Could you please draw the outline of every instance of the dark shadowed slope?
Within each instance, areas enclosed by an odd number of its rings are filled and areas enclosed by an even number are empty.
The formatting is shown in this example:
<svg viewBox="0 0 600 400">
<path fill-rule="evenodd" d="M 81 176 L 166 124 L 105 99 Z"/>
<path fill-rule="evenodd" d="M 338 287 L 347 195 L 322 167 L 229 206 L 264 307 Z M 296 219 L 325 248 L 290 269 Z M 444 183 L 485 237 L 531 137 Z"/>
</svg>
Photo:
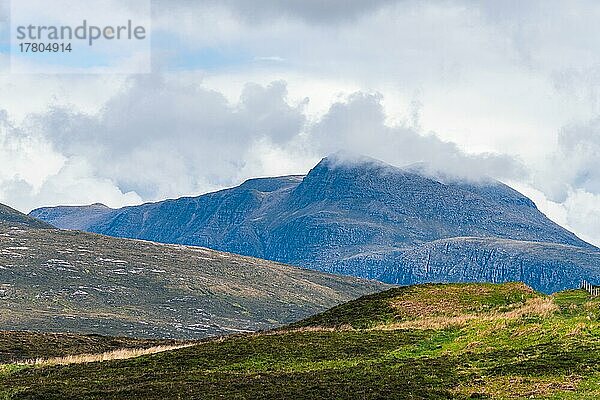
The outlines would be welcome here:
<svg viewBox="0 0 600 400">
<path fill-rule="evenodd" d="M 304 177 L 296 176 L 250 180 L 237 187 L 197 197 L 163 201 L 110 211 L 83 227 L 74 223 L 70 226 L 113 236 L 138 238 L 165 242 L 197 245 L 319 269 L 394 282 L 414 283 L 403 278 L 413 276 L 413 264 L 408 264 L 394 276 L 389 275 L 399 252 L 410 252 L 426 243 L 449 238 L 474 237 L 515 240 L 521 242 L 553 243 L 587 249 L 593 254 L 599 250 L 545 217 L 526 196 L 497 181 L 470 183 L 442 180 L 429 177 L 414 168 L 400 169 L 372 159 L 342 159 L 337 155 L 324 159 Z M 36 209 L 30 214 L 69 228 L 68 220 L 78 219 L 70 208 Z M 573 281 L 563 281 L 548 286 L 540 276 L 546 272 L 531 270 L 533 279 L 526 282 L 543 291 L 571 286 Z M 567 249 L 564 256 L 570 266 L 558 265 L 559 270 L 569 271 L 580 256 Z M 506 257 L 483 264 L 484 268 L 507 268 Z M 482 275 L 462 275 L 459 280 L 480 280 L 482 276 L 503 276 L 492 270 Z M 454 266 L 469 257 L 470 247 L 450 261 Z M 441 274 L 429 274 L 428 279 L 445 282 L 448 276 Z M 507 242 L 496 241 L 499 250 Z M 544 261 L 542 248 L 537 258 Z M 380 254 L 395 254 L 391 259 Z M 595 259 L 587 259 L 587 265 L 591 265 Z M 380 260 L 373 263 L 365 262 L 374 259 Z"/>
<path fill-rule="evenodd" d="M 50 208 L 40 209 L 32 214 L 37 218 L 42 220 L 60 229 L 86 230 L 90 226 L 101 220 L 115 210 L 99 203 L 87 206 L 62 206 L 54 208 Z"/>
<path fill-rule="evenodd" d="M 171 339 L 142 339 L 126 337 L 112 337 L 93 334 L 88 335 L 78 334 L 20 331 L 0 331 L 0 365 L 12 362 L 21 362 L 43 358 L 63 357 L 72 355 L 101 353 L 125 349 L 131 349 L 148 348 L 156 346 L 170 346 L 183 344 L 187 342 Z"/>
</svg>

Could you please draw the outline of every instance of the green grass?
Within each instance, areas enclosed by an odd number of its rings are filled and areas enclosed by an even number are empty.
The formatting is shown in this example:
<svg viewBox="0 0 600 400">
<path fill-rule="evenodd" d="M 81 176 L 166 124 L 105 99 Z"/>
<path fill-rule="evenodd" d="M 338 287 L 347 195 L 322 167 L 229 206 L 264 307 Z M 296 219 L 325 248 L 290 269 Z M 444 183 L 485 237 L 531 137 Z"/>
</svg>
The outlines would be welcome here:
<svg viewBox="0 0 600 400">
<path fill-rule="evenodd" d="M 444 315 L 448 316 L 480 311 L 504 310 L 521 304 L 527 299 L 539 295 L 521 283 L 510 283 L 499 285 L 480 283 L 460 283 L 451 285 L 443 284 L 429 284 L 400 287 L 374 294 L 365 296 L 333 308 L 322 313 L 290 325 L 295 328 L 312 326 L 333 327 L 349 326 L 358 329 L 370 328 L 379 325 L 416 319 L 421 316 Z"/>
<path fill-rule="evenodd" d="M 72 398 L 95 399 L 364 399 L 538 398 L 557 399 L 600 399 L 600 299 L 591 300 L 583 291 L 562 292 L 550 297 L 536 293 L 520 284 L 490 285 L 424 285 L 393 289 L 379 294 L 364 297 L 298 323 L 287 329 L 256 334 L 239 335 L 202 343 L 192 347 L 126 360 L 64 366 L 40 367 L 4 366 L 0 373 L 0 398 L 25 399 L 55 399 Z M 447 318 L 456 322 L 439 329 L 425 329 L 430 318 Z M 529 313 L 513 313 L 532 304 L 556 304 L 551 313 L 535 308 Z M 410 321 L 416 327 L 409 329 L 393 329 L 396 324 Z M 478 317 L 463 320 L 459 317 L 469 314 Z"/>
</svg>

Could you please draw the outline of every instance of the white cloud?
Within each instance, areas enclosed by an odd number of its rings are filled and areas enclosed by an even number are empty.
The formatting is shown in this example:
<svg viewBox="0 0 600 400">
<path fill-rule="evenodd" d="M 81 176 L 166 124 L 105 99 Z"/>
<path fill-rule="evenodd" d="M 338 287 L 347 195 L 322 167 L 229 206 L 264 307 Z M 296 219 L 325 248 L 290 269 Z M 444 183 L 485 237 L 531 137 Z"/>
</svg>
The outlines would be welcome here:
<svg viewBox="0 0 600 400">
<path fill-rule="evenodd" d="M 86 203 L 95 195 L 114 205 L 201 193 L 234 184 L 251 177 L 277 174 L 304 173 L 321 157 L 341 149 L 367 154 L 398 165 L 424 161 L 448 173 L 471 178 L 480 177 L 484 174 L 500 177 L 512 177 L 521 170 L 519 163 L 505 155 L 463 153 L 455 144 L 443 141 L 433 134 L 423 134 L 407 124 L 388 125 L 381 95 L 358 92 L 332 104 L 327 112 L 318 119 L 308 119 L 304 109 L 307 101 L 289 102 L 285 82 L 275 81 L 268 85 L 246 84 L 236 102 L 230 102 L 220 93 L 200 85 L 154 75 L 133 78 L 96 113 L 85 113 L 69 108 L 54 106 L 47 112 L 32 114 L 20 129 L 47 147 L 62 162 L 51 171 L 47 167 L 36 187 L 5 184 L 6 199 L 15 199 L 23 209 L 43 200 L 54 204 L 61 196 L 67 203 Z M 99 186 L 95 191 L 91 189 L 93 182 Z M 40 161 L 33 168 L 39 172 Z M 22 181 L 33 184 L 31 178 Z"/>
<path fill-rule="evenodd" d="M 30 129 L 41 132 L 65 158 L 83 157 L 99 176 L 108 178 L 124 191 L 134 191 L 147 200 L 201 192 L 237 182 L 249 156 L 248 152 L 254 143 L 263 139 L 280 146 L 285 145 L 302 131 L 305 119 L 301 104 L 292 106 L 286 102 L 286 88 L 284 82 L 275 82 L 266 87 L 250 84 L 245 87 L 237 103 L 231 105 L 221 93 L 193 84 L 165 79 L 160 76 L 141 76 L 130 80 L 124 89 L 107 102 L 100 112 L 93 114 L 82 113 L 62 107 L 53 107 L 50 112 L 38 114 L 30 118 Z"/>
<path fill-rule="evenodd" d="M 101 201 L 114 206 L 138 203 L 142 200 L 134 193 L 122 193 L 109 179 L 96 176 L 86 160 L 79 157 L 68 158 L 54 149 L 51 141 L 46 139 L 43 133 L 32 129 L 22 129 L 15 127 L 9 119 L 5 111 L 0 110 L 0 165 L 4 166 L 0 172 L 0 201 L 13 205 L 24 211 L 45 204 L 52 205 Z"/>
<path fill-rule="evenodd" d="M 594 194 L 600 194 L 600 116 L 585 123 L 576 123 L 565 126 L 560 131 L 555 149 L 548 156 L 546 160 L 537 167 L 534 176 L 534 184 L 543 190 L 553 201 L 564 202 L 568 197 L 570 192 L 581 190 Z"/>
<path fill-rule="evenodd" d="M 190 7 L 190 3 L 186 0 L 166 0 L 162 1 L 155 1 L 155 6 L 158 10 L 171 12 L 175 9 L 180 8 L 179 12 L 184 11 L 188 12 L 191 8 L 208 13 L 228 11 L 238 19 L 250 24 L 259 24 L 270 23 L 274 20 L 281 19 L 296 19 L 309 24 L 325 24 L 353 22 L 387 5 L 402 2 L 398 0 L 373 0 L 369 1 L 357 0 L 293 0 L 289 1 L 269 0 L 255 0 L 251 2 L 244 0 L 202 0 L 195 2 L 194 7 Z"/>
<path fill-rule="evenodd" d="M 433 171 L 443 171 L 447 174 L 470 179 L 478 179 L 488 176 L 499 178 L 511 178 L 524 173 L 524 169 L 516 159 L 506 155 L 486 153 L 480 154 L 466 154 L 454 143 L 443 141 L 433 133 L 423 134 L 416 128 L 406 123 L 401 125 L 387 125 L 385 111 L 382 105 L 382 96 L 378 94 L 367 94 L 359 92 L 350 96 L 347 101 L 334 103 L 320 121 L 312 127 L 310 140 L 321 154 L 331 153 L 341 149 L 364 154 L 401 166 L 412 163 L 426 162 Z"/>
<path fill-rule="evenodd" d="M 560 202 L 553 201 L 547 197 L 545 193 L 528 185 L 517 182 L 509 182 L 510 185 L 532 199 L 539 209 L 543 212 L 551 219 L 560 225 L 576 233 L 580 238 L 600 247 L 600 226 L 597 222 L 600 221 L 600 195 L 587 192 L 583 189 L 569 190 L 566 195 L 564 201 Z"/>
</svg>

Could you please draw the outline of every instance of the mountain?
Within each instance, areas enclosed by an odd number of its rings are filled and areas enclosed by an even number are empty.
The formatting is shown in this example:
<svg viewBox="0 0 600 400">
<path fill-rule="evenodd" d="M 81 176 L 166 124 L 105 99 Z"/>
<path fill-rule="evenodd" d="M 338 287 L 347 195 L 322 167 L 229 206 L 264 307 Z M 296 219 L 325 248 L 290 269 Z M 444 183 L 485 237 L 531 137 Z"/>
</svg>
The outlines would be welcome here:
<svg viewBox="0 0 600 400">
<path fill-rule="evenodd" d="M 348 272 L 348 265 L 361 272 L 363 276 L 375 276 L 385 282 L 404 285 L 416 282 L 500 282 L 523 281 L 550 294 L 568 287 L 578 287 L 583 279 L 600 283 L 600 252 L 593 249 L 553 243 L 522 241 L 494 238 L 458 237 L 432 241 L 404 250 L 397 250 L 375 253 L 360 254 L 334 264 L 329 268 L 330 272 Z"/>
<path fill-rule="evenodd" d="M 235 332 L 263 330 L 297 320 L 353 298 L 384 289 L 384 284 L 351 277 L 334 275 L 207 249 L 116 238 L 82 232 L 53 229 L 37 229 L 38 225 L 46 227 L 45 223 L 37 223 L 28 216 L 25 220 L 29 225 L 15 223 L 14 213 L 9 213 L 7 222 L 0 226 L 0 329 L 87 333 L 155 338 L 198 338 Z"/>
<path fill-rule="evenodd" d="M 187 343 L 187 347 L 171 350 L 164 345 L 158 354 L 131 351 L 131 347 L 147 347 L 153 344 L 120 342 L 123 350 L 113 353 L 114 341 L 108 338 L 55 335 L 5 334 L 10 341 L 0 339 L 0 353 L 5 359 L 0 380 L 0 391 L 8 398 L 31 399 L 262 399 L 465 399 L 600 399 L 600 297 L 592 298 L 582 290 L 562 292 L 547 297 L 518 282 L 499 285 L 474 284 L 421 285 L 395 288 L 346 303 L 294 324 L 276 330 Z M 34 365 L 18 363 L 24 357 L 43 359 Z M 55 347 L 38 343 L 45 338 Z M 91 351 L 97 355 L 77 356 Z"/>
<path fill-rule="evenodd" d="M 583 256 L 586 266 L 598 264 L 598 249 L 548 219 L 527 197 L 498 181 L 467 182 L 431 176 L 417 166 L 401 169 L 373 159 L 341 155 L 337 154 L 323 159 L 307 175 L 252 179 L 236 187 L 196 197 L 189 197 L 112 210 L 103 210 L 100 216 L 91 209 L 62 207 L 35 209 L 30 215 L 66 228 L 78 229 L 115 236 L 201 246 L 303 266 L 314 269 L 408 284 L 426 281 L 523 280 L 540 290 L 549 291 L 578 285 L 580 277 L 597 277 L 598 267 L 591 269 L 578 264 Z M 516 247 L 505 241 L 486 242 L 497 246 L 491 257 L 469 263 L 488 272 L 448 276 L 442 267 L 438 273 L 421 274 L 412 269 L 425 259 L 459 265 L 473 253 L 473 242 L 465 243 L 464 252 L 454 252 L 451 258 L 422 246 L 439 240 L 466 237 L 513 240 L 522 243 Z M 508 274 L 496 271 L 513 270 L 509 263 L 521 257 L 527 243 L 539 250 L 536 256 L 540 264 L 530 263 L 522 270 Z M 536 242 L 566 245 L 560 259 L 546 259 L 545 247 L 535 246 Z M 395 269 L 399 258 L 412 261 Z M 545 275 L 562 277 L 559 281 L 549 282 Z M 505 252 L 511 253 L 511 257 L 498 257 Z"/>
<path fill-rule="evenodd" d="M 100 203 L 96 203 L 88 206 L 72 206 L 41 209 L 31 215 L 38 219 L 42 220 L 60 229 L 65 229 L 84 230 L 112 212 L 112 209 Z"/>
<path fill-rule="evenodd" d="M 24 214 L 12 208 L 2 204 L 0 204 L 0 226 L 14 226 L 35 228 L 46 229 L 51 229 L 55 227 L 47 223 L 35 218 Z"/>
</svg>

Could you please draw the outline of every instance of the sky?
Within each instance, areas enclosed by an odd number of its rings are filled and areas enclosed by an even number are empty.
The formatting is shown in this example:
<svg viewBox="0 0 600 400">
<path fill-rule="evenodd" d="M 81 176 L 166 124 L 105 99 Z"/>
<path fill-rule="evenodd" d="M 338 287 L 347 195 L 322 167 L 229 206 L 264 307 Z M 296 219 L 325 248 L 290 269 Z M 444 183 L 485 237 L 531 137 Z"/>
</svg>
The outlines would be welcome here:
<svg viewBox="0 0 600 400">
<path fill-rule="evenodd" d="M 6 0 L 0 2 L 0 201 L 25 212 L 40 206 L 103 203 L 115 207 L 202 193 L 238 184 L 250 177 L 305 173 L 324 156 L 342 149 L 374 157 L 397 166 L 424 161 L 436 169 L 473 181 L 488 176 L 505 182 L 530 197 L 547 216 L 594 244 L 600 245 L 600 23 L 600 3 L 593 1 L 488 1 L 328 0 L 259 0 L 151 1 L 151 72 L 139 73 L 76 72 L 19 74 L 1 69 L 9 59 L 7 37 L 10 12 Z"/>
</svg>

